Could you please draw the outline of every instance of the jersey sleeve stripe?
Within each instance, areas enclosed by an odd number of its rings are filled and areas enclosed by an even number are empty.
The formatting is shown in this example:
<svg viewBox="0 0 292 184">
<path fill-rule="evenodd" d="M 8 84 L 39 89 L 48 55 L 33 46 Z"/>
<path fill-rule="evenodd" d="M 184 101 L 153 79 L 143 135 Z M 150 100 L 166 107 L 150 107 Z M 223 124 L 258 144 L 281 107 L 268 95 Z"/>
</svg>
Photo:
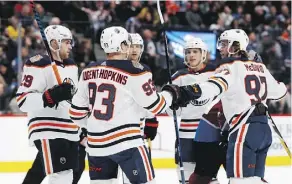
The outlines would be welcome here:
<svg viewBox="0 0 292 184">
<path fill-rule="evenodd" d="M 153 108 L 155 106 L 160 102 L 160 95 L 157 94 L 157 99 L 149 106 L 147 107 L 143 107 L 148 110 L 149 110 Z"/>
<path fill-rule="evenodd" d="M 89 136 L 88 139 L 88 141 L 93 142 L 104 142 L 117 138 L 122 136 L 134 134 L 138 134 L 141 133 L 140 129 L 135 130 L 135 129 L 131 130 L 128 130 L 114 134 L 110 136 L 102 138 L 93 138 Z"/>
<path fill-rule="evenodd" d="M 219 77 L 218 76 L 215 78 L 221 79 L 226 85 L 228 89 L 228 83 L 223 77 Z"/>
<path fill-rule="evenodd" d="M 78 129 L 78 126 L 74 124 L 63 124 L 59 123 L 47 122 L 38 122 L 40 123 L 31 124 L 28 129 L 28 131 L 30 131 L 34 128 L 39 127 L 45 127 L 43 126 L 50 127 L 56 127 L 68 129 Z"/>
<path fill-rule="evenodd" d="M 70 116 L 84 116 L 88 113 L 86 112 L 74 112 L 73 109 L 70 109 L 69 112 Z"/>
<path fill-rule="evenodd" d="M 219 78 L 215 77 L 213 77 L 208 80 L 210 80 L 217 81 L 223 88 L 225 92 L 228 88 L 228 84 L 224 82 L 224 81 Z"/>
<path fill-rule="evenodd" d="M 166 102 L 164 98 L 165 97 L 161 97 L 160 101 L 157 107 L 153 110 L 151 110 L 152 113 L 157 114 L 158 114 L 158 112 L 162 111 L 164 108 L 166 104 Z"/>
<path fill-rule="evenodd" d="M 72 108 L 78 110 L 83 110 L 88 111 L 88 107 L 82 107 L 76 106 L 72 104 L 71 107 Z"/>
<path fill-rule="evenodd" d="M 16 98 L 17 103 L 21 101 L 20 100 L 24 98 L 28 93 L 28 92 L 19 94 L 15 95 L 19 97 Z"/>
<path fill-rule="evenodd" d="M 220 95 L 223 91 L 222 86 L 216 81 L 209 79 L 208 82 L 215 84 L 219 89 L 220 91 Z"/>
<path fill-rule="evenodd" d="M 26 98 L 23 100 L 19 103 L 18 102 L 18 106 L 20 109 L 26 100 Z"/>
</svg>

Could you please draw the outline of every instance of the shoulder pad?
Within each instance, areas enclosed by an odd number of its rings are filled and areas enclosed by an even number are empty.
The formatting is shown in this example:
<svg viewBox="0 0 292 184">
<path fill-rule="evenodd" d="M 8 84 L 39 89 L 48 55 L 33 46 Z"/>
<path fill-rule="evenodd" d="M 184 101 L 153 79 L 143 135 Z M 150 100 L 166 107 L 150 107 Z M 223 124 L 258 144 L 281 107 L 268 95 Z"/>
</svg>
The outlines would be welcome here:
<svg viewBox="0 0 292 184">
<path fill-rule="evenodd" d="M 234 62 L 235 61 L 248 61 L 248 58 L 238 57 L 228 57 L 226 58 L 225 58 L 221 60 L 217 63 L 217 67 L 218 67 L 223 64 L 230 64 Z"/>
<path fill-rule="evenodd" d="M 216 67 L 216 64 L 212 64 L 214 63 L 210 64 L 212 63 L 208 63 L 205 68 L 198 72 L 201 72 L 199 73 L 210 72 L 215 71 Z"/>
<path fill-rule="evenodd" d="M 45 67 L 51 64 L 51 62 L 49 58 L 50 57 L 46 55 L 42 55 L 38 54 L 39 55 L 36 55 L 28 59 L 25 64 L 27 66 L 43 67 Z"/>
<path fill-rule="evenodd" d="M 174 73 L 171 78 L 172 78 L 172 81 L 176 80 L 178 77 L 188 74 L 190 74 L 189 70 L 186 68 L 182 69 L 181 69 Z"/>
<path fill-rule="evenodd" d="M 85 68 L 85 69 L 88 68 L 99 66 L 100 66 L 103 61 L 91 61 Z"/>
<path fill-rule="evenodd" d="M 77 65 L 76 64 L 73 59 L 69 58 L 67 60 L 66 58 L 63 62 L 65 66 L 73 65 Z"/>
<path fill-rule="evenodd" d="M 128 60 L 108 60 L 103 62 L 99 65 L 103 66 L 115 68 L 115 69 L 123 71 L 133 75 L 140 74 L 146 72 L 151 72 L 150 68 L 147 65 L 139 63 L 133 63 L 132 61 Z"/>
</svg>

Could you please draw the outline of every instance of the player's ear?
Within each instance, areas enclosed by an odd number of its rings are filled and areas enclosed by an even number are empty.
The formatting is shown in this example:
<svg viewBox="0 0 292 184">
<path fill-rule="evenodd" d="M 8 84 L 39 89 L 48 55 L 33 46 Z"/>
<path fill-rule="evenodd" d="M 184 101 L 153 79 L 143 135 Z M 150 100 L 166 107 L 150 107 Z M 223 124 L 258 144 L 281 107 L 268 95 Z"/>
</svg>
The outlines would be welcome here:
<svg viewBox="0 0 292 184">
<path fill-rule="evenodd" d="M 57 40 L 53 39 L 53 41 L 52 39 L 50 43 L 52 48 L 56 50 L 60 47 L 59 46 L 57 42 Z"/>
</svg>

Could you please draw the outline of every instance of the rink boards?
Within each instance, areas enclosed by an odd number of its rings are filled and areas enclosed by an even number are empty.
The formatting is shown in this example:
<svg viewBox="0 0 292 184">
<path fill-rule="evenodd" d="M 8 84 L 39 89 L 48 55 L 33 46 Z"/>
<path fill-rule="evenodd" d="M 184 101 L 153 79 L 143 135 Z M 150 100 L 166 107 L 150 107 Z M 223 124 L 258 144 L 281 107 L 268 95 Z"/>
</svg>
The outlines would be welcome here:
<svg viewBox="0 0 292 184">
<path fill-rule="evenodd" d="M 31 165 L 36 153 L 36 149 L 33 147 L 29 147 L 27 136 L 27 118 L 24 116 L 0 116 L 1 129 L 0 140 L 1 141 L 0 162 L 0 172 L 26 172 Z M 173 156 L 174 158 L 174 147 L 175 135 L 173 119 L 167 116 L 158 116 L 159 121 L 159 125 L 157 137 L 152 143 L 152 159 L 155 168 L 174 168 L 175 166 Z M 273 134 L 273 142 L 268 154 L 268 157 L 266 165 L 271 166 L 284 166 L 291 165 L 291 161 L 287 155 L 276 134 Z M 292 148 L 292 121 L 290 115 L 276 115 L 278 116 L 273 116 L 273 118 L 289 147 Z"/>
</svg>

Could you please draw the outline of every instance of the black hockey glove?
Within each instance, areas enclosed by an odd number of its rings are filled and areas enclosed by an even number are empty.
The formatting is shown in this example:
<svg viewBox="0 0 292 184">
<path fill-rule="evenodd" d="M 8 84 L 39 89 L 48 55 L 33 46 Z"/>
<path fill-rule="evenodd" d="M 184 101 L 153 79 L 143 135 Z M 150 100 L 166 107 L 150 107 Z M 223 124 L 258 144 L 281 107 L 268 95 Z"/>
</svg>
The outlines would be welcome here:
<svg viewBox="0 0 292 184">
<path fill-rule="evenodd" d="M 86 147 L 87 141 L 87 130 L 85 128 L 81 128 L 80 141 L 79 141 L 82 146 Z"/>
<path fill-rule="evenodd" d="M 144 135 L 144 138 L 147 139 L 149 138 L 151 141 L 154 140 L 155 136 L 156 137 L 158 125 L 159 122 L 157 121 L 156 117 L 149 119 L 145 119 Z"/>
<path fill-rule="evenodd" d="M 44 107 L 48 107 L 47 106 L 51 108 L 55 106 L 60 102 L 66 100 L 70 100 L 72 99 L 74 92 L 73 94 L 74 86 L 68 83 L 61 83 L 63 84 L 57 85 L 45 91 L 42 96 L 44 103 Z"/>
<path fill-rule="evenodd" d="M 180 87 L 176 85 L 170 84 L 163 86 L 162 91 L 167 91 L 171 93 L 173 97 L 173 99 L 172 104 L 170 108 L 174 110 L 176 110 L 180 107 L 186 107 L 190 102 L 191 101 L 196 99 L 200 97 L 202 92 L 199 86 L 200 85 L 193 84 L 195 85 L 182 86 Z"/>
</svg>

